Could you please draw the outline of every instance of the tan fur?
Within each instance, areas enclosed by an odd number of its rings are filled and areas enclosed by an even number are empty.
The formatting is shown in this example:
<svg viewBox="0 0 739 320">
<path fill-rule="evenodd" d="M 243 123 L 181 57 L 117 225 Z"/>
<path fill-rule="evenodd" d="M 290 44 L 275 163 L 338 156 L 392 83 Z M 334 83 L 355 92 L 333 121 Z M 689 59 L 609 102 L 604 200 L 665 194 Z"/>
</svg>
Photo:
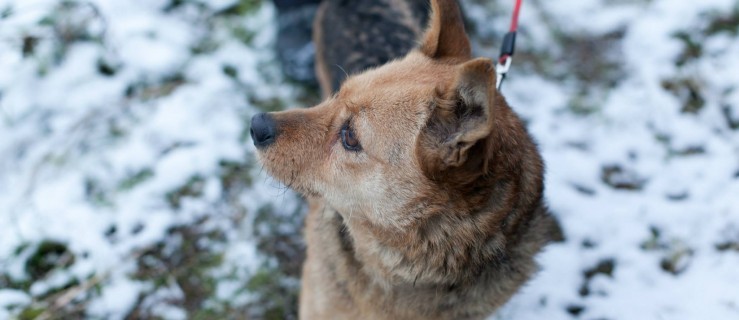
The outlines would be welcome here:
<svg viewBox="0 0 739 320">
<path fill-rule="evenodd" d="M 348 78 L 337 93 L 316 107 L 272 113 L 279 131 L 275 144 L 259 151 L 259 156 L 266 170 L 290 187 L 306 195 L 311 205 L 306 221 L 307 260 L 303 272 L 300 313 L 301 319 L 479 319 L 488 316 L 508 300 L 536 269 L 533 256 L 558 233 L 557 223 L 547 212 L 542 203 L 543 164 L 536 148 L 521 122 L 494 87 L 495 77 L 492 61 L 485 59 L 471 60 L 469 44 L 456 2 L 448 0 L 432 1 L 433 14 L 430 25 L 419 47 L 403 58 Z M 339 137 L 341 129 L 349 121 L 362 147 L 360 152 L 345 150 Z"/>
<path fill-rule="evenodd" d="M 454 1 L 431 1 L 432 10 L 431 21 L 420 46 L 419 50 L 428 56 L 435 59 L 450 58 L 469 59 L 471 52 L 468 38 L 465 33 L 462 17 L 458 4 Z"/>
</svg>

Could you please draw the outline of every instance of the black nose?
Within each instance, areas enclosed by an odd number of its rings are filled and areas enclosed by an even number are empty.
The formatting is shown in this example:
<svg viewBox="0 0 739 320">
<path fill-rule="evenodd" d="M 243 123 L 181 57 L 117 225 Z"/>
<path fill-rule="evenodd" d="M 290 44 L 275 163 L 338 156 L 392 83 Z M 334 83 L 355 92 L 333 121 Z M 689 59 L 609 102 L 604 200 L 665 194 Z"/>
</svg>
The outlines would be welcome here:
<svg viewBox="0 0 739 320">
<path fill-rule="evenodd" d="M 254 145 L 258 148 L 262 148 L 268 146 L 274 142 L 277 134 L 277 129 L 276 124 L 272 116 L 267 113 L 261 113 L 252 117 L 250 133 L 253 140 Z"/>
</svg>

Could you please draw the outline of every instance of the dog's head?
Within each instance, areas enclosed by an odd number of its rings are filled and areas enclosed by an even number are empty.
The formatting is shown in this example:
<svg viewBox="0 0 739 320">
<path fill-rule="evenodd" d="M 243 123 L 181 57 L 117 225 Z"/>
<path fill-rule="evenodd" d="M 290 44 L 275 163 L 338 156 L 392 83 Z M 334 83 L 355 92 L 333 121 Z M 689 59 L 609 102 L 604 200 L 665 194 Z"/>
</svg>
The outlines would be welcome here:
<svg viewBox="0 0 739 320">
<path fill-rule="evenodd" d="M 418 47 L 402 58 L 348 78 L 336 94 L 315 107 L 255 115 L 252 121 L 251 133 L 265 169 L 277 179 L 308 196 L 319 196 L 343 215 L 364 218 L 378 227 L 403 227 L 417 218 L 399 213 L 417 211 L 424 198 L 431 197 L 443 201 L 455 201 L 459 190 L 467 190 L 489 172 L 492 152 L 491 132 L 499 121 L 494 121 L 499 104 L 504 103 L 495 90 L 495 73 L 491 59 L 471 59 L 470 46 L 458 6 L 454 0 L 432 1 L 432 14 L 430 24 Z"/>
</svg>

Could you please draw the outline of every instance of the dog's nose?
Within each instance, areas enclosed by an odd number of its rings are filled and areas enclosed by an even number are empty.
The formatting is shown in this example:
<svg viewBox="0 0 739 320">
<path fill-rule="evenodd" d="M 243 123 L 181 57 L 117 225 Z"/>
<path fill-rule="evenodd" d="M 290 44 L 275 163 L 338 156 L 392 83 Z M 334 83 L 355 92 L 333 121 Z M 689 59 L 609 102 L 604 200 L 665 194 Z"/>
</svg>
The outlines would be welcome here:
<svg viewBox="0 0 739 320">
<path fill-rule="evenodd" d="M 277 129 L 276 124 L 272 116 L 267 113 L 261 113 L 252 117 L 250 133 L 253 140 L 254 145 L 258 148 L 262 148 L 268 146 L 274 142 L 277 134 Z"/>
</svg>

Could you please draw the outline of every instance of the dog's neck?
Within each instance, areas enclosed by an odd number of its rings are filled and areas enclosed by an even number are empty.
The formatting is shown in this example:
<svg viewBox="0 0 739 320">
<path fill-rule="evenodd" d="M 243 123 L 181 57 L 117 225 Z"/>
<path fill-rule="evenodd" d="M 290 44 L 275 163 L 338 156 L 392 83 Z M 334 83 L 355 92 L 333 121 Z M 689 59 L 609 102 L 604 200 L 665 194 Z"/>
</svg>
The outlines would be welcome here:
<svg viewBox="0 0 739 320">
<path fill-rule="evenodd" d="M 449 286 L 475 281 L 476 276 L 487 268 L 492 268 L 500 261 L 506 259 L 506 240 L 504 234 L 497 229 L 500 219 L 490 212 L 463 213 L 446 211 L 451 209 L 438 206 L 423 206 L 424 213 L 439 210 L 428 218 L 411 226 L 406 230 L 388 230 L 377 226 L 365 219 L 358 219 L 356 214 L 349 220 L 345 220 L 339 212 L 334 211 L 333 225 L 341 248 L 365 274 L 375 282 L 387 287 L 400 286 Z"/>
</svg>

